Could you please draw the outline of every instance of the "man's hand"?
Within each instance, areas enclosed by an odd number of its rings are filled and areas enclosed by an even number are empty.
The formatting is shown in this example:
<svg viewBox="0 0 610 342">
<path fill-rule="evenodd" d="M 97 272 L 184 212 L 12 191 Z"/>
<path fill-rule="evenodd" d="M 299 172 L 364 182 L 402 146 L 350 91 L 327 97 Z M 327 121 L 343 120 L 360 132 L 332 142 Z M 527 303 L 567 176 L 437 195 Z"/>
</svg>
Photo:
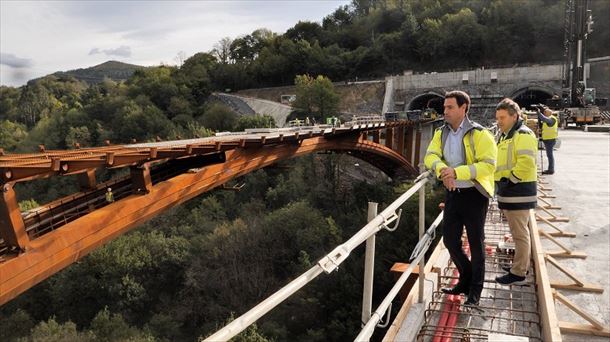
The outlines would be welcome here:
<svg viewBox="0 0 610 342">
<path fill-rule="evenodd" d="M 441 168 L 440 177 L 444 182 L 445 178 L 452 178 L 455 180 L 457 177 L 454 169 L 450 167 L 446 167 L 442 169 Z"/>
<path fill-rule="evenodd" d="M 446 167 L 446 168 L 441 169 L 440 177 L 443 182 L 444 186 L 450 191 L 454 191 L 457 187 L 455 182 L 456 180 L 455 170 L 454 169 L 450 167 Z"/>
</svg>

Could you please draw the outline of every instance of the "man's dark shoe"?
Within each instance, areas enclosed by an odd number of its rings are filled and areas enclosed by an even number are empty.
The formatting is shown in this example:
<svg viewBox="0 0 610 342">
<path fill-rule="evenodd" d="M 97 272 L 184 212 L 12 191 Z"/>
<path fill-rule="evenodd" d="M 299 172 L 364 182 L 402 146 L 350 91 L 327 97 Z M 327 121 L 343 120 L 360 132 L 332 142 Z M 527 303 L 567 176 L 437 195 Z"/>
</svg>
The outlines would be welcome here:
<svg viewBox="0 0 610 342">
<path fill-rule="evenodd" d="M 451 288 L 452 287 L 441 288 L 441 292 L 446 293 L 444 294 L 454 295 L 465 294 L 469 292 L 469 287 L 467 286 L 462 285 L 458 283 L 457 285 Z"/>
<path fill-rule="evenodd" d="M 515 275 L 509 272 L 508 274 L 494 278 L 496 282 L 502 285 L 526 285 L 526 277 L 523 277 Z"/>
<path fill-rule="evenodd" d="M 503 266 L 501 267 L 503 271 L 504 270 L 506 272 L 510 273 L 512 268 L 510 265 L 506 265 L 508 266 Z M 529 274 L 529 269 L 527 272 L 526 270 L 526 275 Z"/>
<path fill-rule="evenodd" d="M 479 301 L 477 298 L 476 300 L 472 298 L 469 296 L 467 300 L 464 302 L 464 306 L 469 307 L 478 307 L 479 305 Z"/>
<path fill-rule="evenodd" d="M 469 296 L 467 300 L 464 302 L 463 306 L 463 310 L 464 312 L 473 313 L 484 313 L 484 311 L 479 305 L 479 303 L 478 296 Z"/>
<path fill-rule="evenodd" d="M 553 175 L 554 173 L 554 171 L 546 170 L 542 171 L 542 174 L 545 175 Z"/>
</svg>

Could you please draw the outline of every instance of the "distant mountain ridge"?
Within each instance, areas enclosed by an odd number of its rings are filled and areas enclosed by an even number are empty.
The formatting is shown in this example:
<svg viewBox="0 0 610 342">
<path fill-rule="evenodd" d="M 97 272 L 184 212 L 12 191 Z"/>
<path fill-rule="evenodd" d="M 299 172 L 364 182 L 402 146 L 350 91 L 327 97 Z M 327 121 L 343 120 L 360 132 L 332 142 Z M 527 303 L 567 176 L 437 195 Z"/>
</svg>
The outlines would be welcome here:
<svg viewBox="0 0 610 342">
<path fill-rule="evenodd" d="M 115 61 L 108 61 L 92 67 L 72 70 L 55 72 L 52 75 L 59 77 L 63 77 L 70 76 L 82 81 L 92 84 L 102 82 L 105 77 L 106 77 L 115 81 L 125 81 L 138 69 L 142 69 L 147 67 Z"/>
</svg>

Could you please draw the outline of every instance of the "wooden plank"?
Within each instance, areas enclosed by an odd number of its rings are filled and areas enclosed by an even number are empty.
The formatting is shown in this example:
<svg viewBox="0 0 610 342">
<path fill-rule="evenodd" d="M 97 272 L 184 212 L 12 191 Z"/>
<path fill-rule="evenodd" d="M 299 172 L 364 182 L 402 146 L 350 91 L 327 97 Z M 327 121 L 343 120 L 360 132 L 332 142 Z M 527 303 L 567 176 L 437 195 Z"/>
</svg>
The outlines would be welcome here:
<svg viewBox="0 0 610 342">
<path fill-rule="evenodd" d="M 561 207 L 553 205 L 553 204 L 546 200 L 542 197 L 538 196 L 538 200 L 544 203 L 545 205 L 541 206 L 547 209 L 561 209 Z"/>
<path fill-rule="evenodd" d="M 594 284 L 586 283 L 582 286 L 572 283 L 567 283 L 557 282 L 551 281 L 551 287 L 557 289 L 576 291 L 585 292 L 602 293 L 604 292 L 604 288 L 598 285 Z"/>
<path fill-rule="evenodd" d="M 549 215 L 555 220 L 564 219 L 555 215 L 547 209 L 546 209 L 542 207 L 538 206 L 537 208 L 541 209 L 543 211 Z M 567 222 L 569 221 L 569 218 L 564 218 L 568 220 L 564 222 Z M 552 221 L 554 220 L 549 220 Z"/>
<path fill-rule="evenodd" d="M 543 222 L 561 234 L 559 235 L 555 235 L 558 233 L 550 233 L 550 235 L 555 236 L 559 236 L 574 237 L 577 235 L 574 233 L 570 232 L 566 232 L 561 229 L 555 224 L 542 217 L 537 214 L 536 215 L 536 219 Z"/>
<path fill-rule="evenodd" d="M 401 325 L 408 313 L 412 304 L 417 298 L 419 287 L 419 276 L 412 287 L 396 317 L 390 326 L 382 341 L 387 342 L 394 341 L 401 327 Z M 424 267 L 424 271 L 426 274 L 430 273 L 437 260 L 443 253 L 448 254 L 448 253 L 441 239 L 433 251 Z"/>
<path fill-rule="evenodd" d="M 569 322 L 561 321 L 560 320 L 559 324 L 561 331 L 565 333 L 579 334 L 592 335 L 597 336 L 610 337 L 610 330 L 606 327 L 600 330 L 593 327 L 593 326 L 586 324 L 581 324 Z"/>
<path fill-rule="evenodd" d="M 534 210 L 530 210 L 530 218 L 529 222 L 532 245 L 532 257 L 534 261 L 534 266 L 538 281 L 536 282 L 539 312 L 541 321 L 542 335 L 544 341 L 562 342 L 562 338 L 556 313 L 553 297 L 545 261 L 544 251 L 541 244 Z"/>
<path fill-rule="evenodd" d="M 584 282 L 583 282 L 574 274 L 570 271 L 565 268 L 555 259 L 551 256 L 547 254 L 546 255 L 546 260 L 556 267 L 559 270 L 567 276 L 576 282 L 579 286 L 584 286 Z"/>
<path fill-rule="evenodd" d="M 551 236 L 543 230 L 539 230 L 540 235 L 544 236 L 551 241 L 564 250 L 564 252 L 569 254 L 572 253 L 572 250 L 553 237 Z"/>
<path fill-rule="evenodd" d="M 569 253 L 559 250 L 555 250 L 553 251 L 547 251 L 546 254 L 553 257 L 558 258 L 570 258 L 585 259 L 587 258 L 587 254 L 582 251 L 572 251 Z"/>
<path fill-rule="evenodd" d="M 555 298 L 586 320 L 599 330 L 601 330 L 604 328 L 604 324 L 588 313 L 581 308 L 575 303 L 571 301 L 566 297 L 559 292 L 553 289 L 553 293 Z"/>
<path fill-rule="evenodd" d="M 572 232 L 565 232 L 561 231 L 563 232 L 552 232 L 548 234 L 554 237 L 567 237 L 572 238 L 576 237 L 576 233 Z"/>
<path fill-rule="evenodd" d="M 558 217 L 554 216 L 556 217 L 549 217 L 543 218 L 545 217 L 541 217 L 539 218 L 544 219 L 551 222 L 568 222 L 571 220 L 567 217 Z"/>
<path fill-rule="evenodd" d="M 540 198 L 556 198 L 556 196 L 547 194 L 545 191 L 540 188 L 538 188 L 538 192 L 542 195 L 537 196 Z"/>
<path fill-rule="evenodd" d="M 551 210 L 560 210 L 563 208 L 559 206 L 553 206 L 545 205 L 547 206 L 542 206 L 540 207 L 546 209 Z"/>
</svg>

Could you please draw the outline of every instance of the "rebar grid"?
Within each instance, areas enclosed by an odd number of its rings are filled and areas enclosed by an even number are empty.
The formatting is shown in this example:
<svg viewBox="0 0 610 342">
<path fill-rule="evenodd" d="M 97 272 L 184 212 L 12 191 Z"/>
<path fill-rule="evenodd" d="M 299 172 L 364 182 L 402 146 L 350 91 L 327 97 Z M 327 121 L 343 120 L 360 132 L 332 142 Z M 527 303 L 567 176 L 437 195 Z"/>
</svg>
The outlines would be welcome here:
<svg viewBox="0 0 610 342">
<path fill-rule="evenodd" d="M 511 265 L 513 257 L 511 251 L 498 248 L 498 245 L 510 231 L 508 225 L 496 203 L 491 203 L 487 214 L 485 230 L 486 240 L 485 281 L 478 309 L 467 308 L 462 304 L 465 299 L 463 295 L 457 296 L 446 295 L 440 291 L 435 291 L 425 313 L 424 323 L 419 332 L 417 341 L 487 341 L 488 335 L 492 333 L 528 337 L 530 341 L 542 341 L 541 330 L 536 291 L 536 276 L 533 270 L 533 262 L 531 262 L 525 286 L 504 286 L 495 282 L 495 277 L 506 273 L 501 267 Z M 451 282 L 459 277 L 453 276 L 456 267 L 452 264 L 443 270 L 439 278 L 439 286 L 450 287 Z M 446 323 L 455 320 L 455 326 Z M 446 320 L 440 323 L 441 318 Z"/>
</svg>

